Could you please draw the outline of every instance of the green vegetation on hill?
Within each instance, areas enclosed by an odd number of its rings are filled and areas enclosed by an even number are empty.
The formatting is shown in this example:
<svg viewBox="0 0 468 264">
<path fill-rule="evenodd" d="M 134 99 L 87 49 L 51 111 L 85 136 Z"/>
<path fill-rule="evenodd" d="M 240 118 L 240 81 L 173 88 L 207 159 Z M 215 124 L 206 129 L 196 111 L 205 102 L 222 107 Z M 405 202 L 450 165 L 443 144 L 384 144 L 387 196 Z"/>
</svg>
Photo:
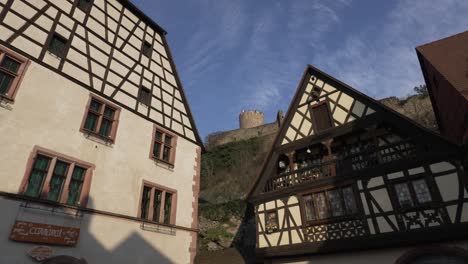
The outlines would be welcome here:
<svg viewBox="0 0 468 264">
<path fill-rule="evenodd" d="M 234 240 L 239 231 L 240 226 L 246 212 L 247 205 L 244 199 L 247 190 L 253 179 L 257 174 L 272 140 L 272 136 L 266 136 L 233 142 L 223 145 L 211 148 L 209 152 L 203 154 L 201 162 L 201 188 L 199 208 L 199 221 L 200 225 L 199 242 L 199 249 L 201 252 L 218 250 L 231 247 Z"/>
<path fill-rule="evenodd" d="M 201 199 L 213 203 L 220 203 L 243 198 L 246 190 L 251 182 L 252 177 L 258 173 L 259 164 L 262 164 L 268 146 L 271 142 L 270 137 L 259 137 L 246 140 L 238 141 L 215 147 L 210 149 L 210 151 L 202 155 L 201 166 Z"/>
<path fill-rule="evenodd" d="M 246 205 L 244 200 L 234 200 L 225 203 L 217 204 L 201 204 L 199 208 L 203 213 L 203 215 L 206 219 L 223 223 L 228 223 L 232 216 L 239 218 L 243 217 L 245 213 Z"/>
</svg>

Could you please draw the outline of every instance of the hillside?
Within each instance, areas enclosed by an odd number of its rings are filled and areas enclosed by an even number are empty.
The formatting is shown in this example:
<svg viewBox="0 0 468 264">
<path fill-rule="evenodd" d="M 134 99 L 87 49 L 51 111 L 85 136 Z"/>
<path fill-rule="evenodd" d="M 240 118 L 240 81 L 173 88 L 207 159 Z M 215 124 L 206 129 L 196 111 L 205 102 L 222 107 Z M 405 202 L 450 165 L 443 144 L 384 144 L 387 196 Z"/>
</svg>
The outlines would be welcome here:
<svg viewBox="0 0 468 264">
<path fill-rule="evenodd" d="M 396 97 L 391 97 L 380 100 L 383 104 L 412 119 L 421 125 L 431 130 L 438 131 L 437 123 L 430 100 L 429 96 L 425 95 L 411 95 L 403 99 L 400 99 Z"/>
<path fill-rule="evenodd" d="M 212 148 L 202 156 L 200 207 L 199 221 L 200 225 L 199 248 L 200 259 L 210 259 L 205 256 L 214 254 L 205 252 L 227 249 L 235 246 L 246 257 L 252 256 L 255 243 L 255 233 L 254 220 L 251 216 L 253 212 L 244 201 L 246 192 L 253 179 L 258 173 L 269 148 L 275 136 L 253 138 L 248 140 L 234 142 Z M 420 124 L 432 130 L 437 130 L 437 124 L 427 92 L 415 89 L 416 93 L 403 98 L 391 97 L 380 100 L 383 104 L 414 120 Z M 243 243 L 236 243 L 242 239 Z"/>
</svg>

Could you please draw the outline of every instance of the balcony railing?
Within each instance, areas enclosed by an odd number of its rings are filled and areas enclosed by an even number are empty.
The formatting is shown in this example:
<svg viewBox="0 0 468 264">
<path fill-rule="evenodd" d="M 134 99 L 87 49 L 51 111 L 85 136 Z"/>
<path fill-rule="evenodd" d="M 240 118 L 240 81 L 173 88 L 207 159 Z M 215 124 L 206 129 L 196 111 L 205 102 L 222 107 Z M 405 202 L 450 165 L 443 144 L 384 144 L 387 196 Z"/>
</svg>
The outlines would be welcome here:
<svg viewBox="0 0 468 264">
<path fill-rule="evenodd" d="M 321 163 L 305 167 L 289 172 L 281 174 L 267 181 L 264 192 L 270 192 L 286 188 L 307 182 L 311 182 L 325 178 L 362 170 L 393 162 L 405 158 L 414 157 L 416 152 L 416 147 L 408 141 L 402 141 L 380 147 L 372 146 L 367 146 L 356 153 L 345 155 L 338 153 L 336 154 L 337 158 L 327 160 L 326 158 L 322 159 Z"/>
</svg>

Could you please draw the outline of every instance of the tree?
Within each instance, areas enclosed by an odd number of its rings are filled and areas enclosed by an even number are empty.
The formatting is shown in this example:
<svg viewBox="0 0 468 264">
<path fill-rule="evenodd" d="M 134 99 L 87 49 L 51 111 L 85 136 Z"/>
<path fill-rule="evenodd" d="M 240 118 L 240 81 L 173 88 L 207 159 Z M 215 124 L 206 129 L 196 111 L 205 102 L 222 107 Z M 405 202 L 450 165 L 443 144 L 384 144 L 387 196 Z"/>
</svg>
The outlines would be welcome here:
<svg viewBox="0 0 468 264">
<path fill-rule="evenodd" d="M 421 97 L 427 97 L 428 95 L 428 90 L 426 85 L 420 85 L 413 88 L 413 89 L 416 94 L 417 95 Z"/>
</svg>

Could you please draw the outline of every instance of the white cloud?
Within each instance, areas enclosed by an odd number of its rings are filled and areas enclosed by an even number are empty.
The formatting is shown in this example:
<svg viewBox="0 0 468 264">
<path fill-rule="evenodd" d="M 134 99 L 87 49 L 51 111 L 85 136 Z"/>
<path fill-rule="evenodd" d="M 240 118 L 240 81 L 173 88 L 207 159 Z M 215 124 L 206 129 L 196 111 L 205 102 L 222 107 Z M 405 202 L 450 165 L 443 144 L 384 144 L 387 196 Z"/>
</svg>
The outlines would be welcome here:
<svg viewBox="0 0 468 264">
<path fill-rule="evenodd" d="M 378 24 L 382 27 L 374 28 L 370 26 L 346 37 L 343 46 L 336 50 L 327 50 L 313 57 L 315 63 L 343 81 L 365 92 L 374 97 L 381 98 L 394 95 L 401 96 L 410 92 L 412 88 L 424 82 L 414 48 L 419 45 L 445 37 L 460 32 L 465 31 L 468 27 L 468 0 L 450 0 L 446 1 L 430 0 L 409 0 L 407 1 L 399 1 L 383 20 Z"/>
<path fill-rule="evenodd" d="M 307 63 L 305 59 L 312 49 L 317 46 L 324 34 L 331 31 L 340 21 L 337 10 L 351 1 L 344 1 L 332 6 L 324 1 L 297 0 L 288 2 L 288 6 L 281 2 L 277 2 L 268 9 L 258 12 L 253 23 L 253 29 L 240 64 L 247 69 L 239 69 L 239 75 L 244 77 L 249 87 L 244 87 L 245 95 L 239 100 L 240 108 L 252 108 L 269 111 L 285 108 L 285 104 L 289 103 L 288 99 L 291 98 L 300 76 Z M 252 65 L 256 68 L 253 72 Z"/>
<path fill-rule="evenodd" d="M 200 0 L 198 3 L 199 20 L 193 21 L 197 26 L 195 31 L 191 33 L 191 36 L 184 49 L 184 53 L 188 54 L 182 65 L 186 71 L 188 82 L 196 82 L 203 74 L 217 69 L 223 62 L 223 57 L 225 53 L 238 46 L 245 27 L 246 15 L 246 6 L 242 5 L 241 2 L 233 1 Z"/>
</svg>

